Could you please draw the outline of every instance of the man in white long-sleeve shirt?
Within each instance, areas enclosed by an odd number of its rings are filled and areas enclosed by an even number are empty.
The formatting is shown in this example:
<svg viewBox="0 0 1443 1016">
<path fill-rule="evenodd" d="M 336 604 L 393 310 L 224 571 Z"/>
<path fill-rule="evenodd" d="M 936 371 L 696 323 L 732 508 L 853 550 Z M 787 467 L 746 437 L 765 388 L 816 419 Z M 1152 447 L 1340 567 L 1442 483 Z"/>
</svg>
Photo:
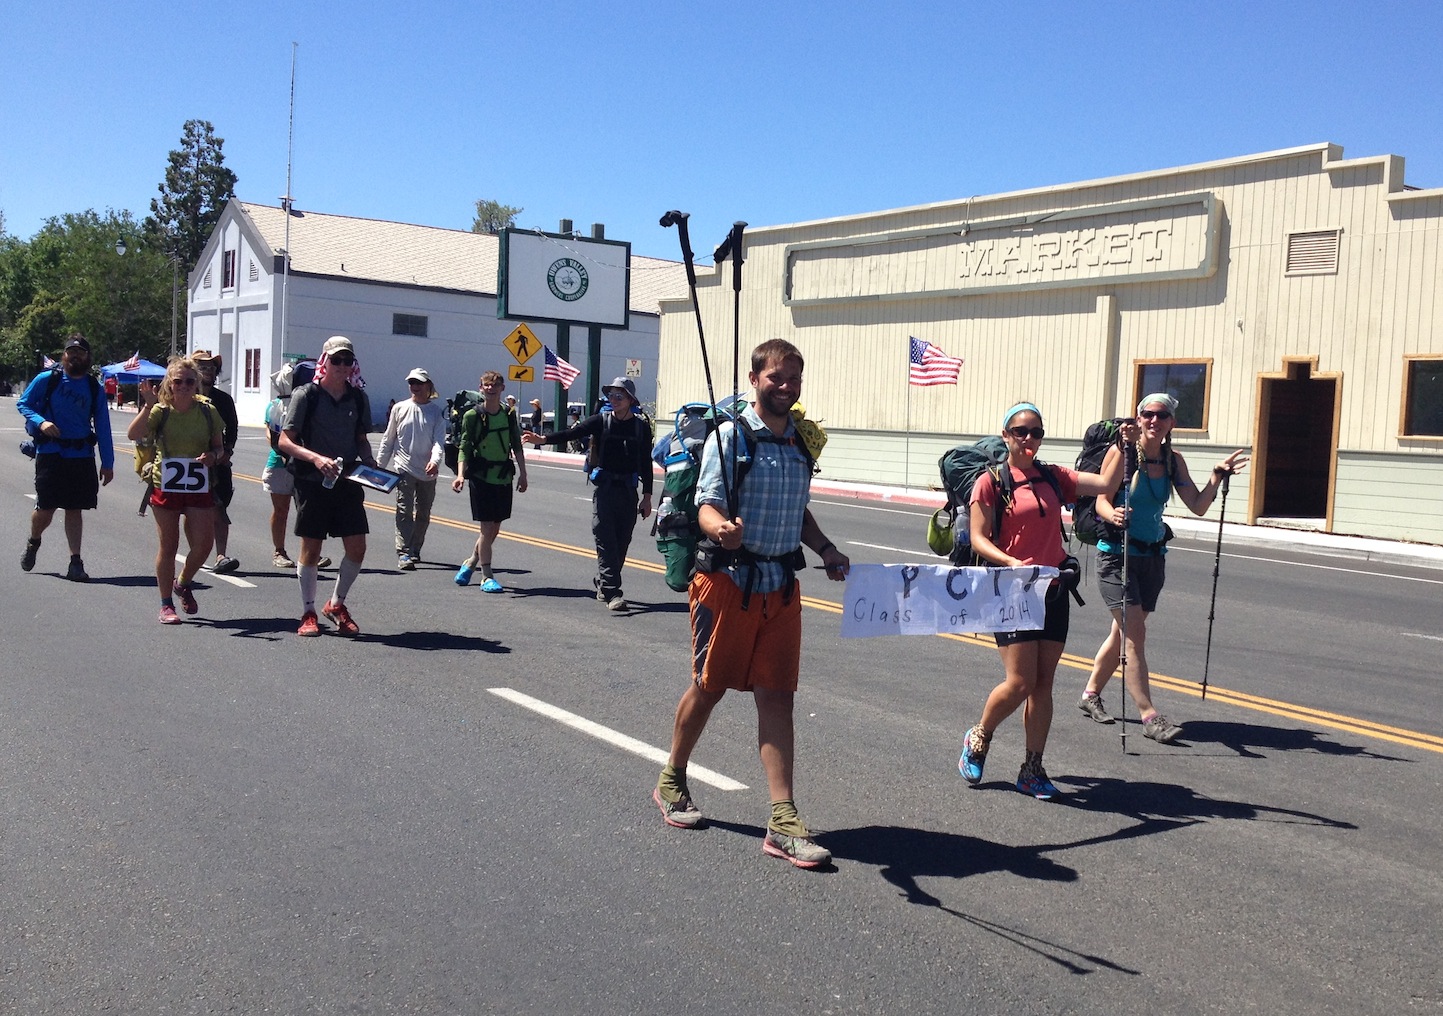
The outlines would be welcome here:
<svg viewBox="0 0 1443 1016">
<path fill-rule="evenodd" d="M 396 489 L 395 540 L 399 570 L 413 570 L 419 559 L 429 525 L 440 464 L 443 460 L 446 423 L 443 407 L 436 402 L 437 392 L 426 370 L 416 367 L 406 377 L 411 399 L 395 404 L 389 416 L 378 457 L 383 466 L 401 475 Z"/>
</svg>

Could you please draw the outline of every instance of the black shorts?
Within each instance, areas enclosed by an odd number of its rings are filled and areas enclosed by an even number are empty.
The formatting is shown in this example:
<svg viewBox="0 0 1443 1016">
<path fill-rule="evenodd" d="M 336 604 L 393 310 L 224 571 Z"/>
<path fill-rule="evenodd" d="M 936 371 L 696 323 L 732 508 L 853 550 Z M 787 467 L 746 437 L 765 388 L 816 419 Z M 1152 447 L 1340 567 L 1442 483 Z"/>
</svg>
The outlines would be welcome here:
<svg viewBox="0 0 1443 1016">
<path fill-rule="evenodd" d="M 326 489 L 319 480 L 296 480 L 295 495 L 298 508 L 293 532 L 299 538 L 320 539 L 368 534 L 369 528 L 364 502 L 365 490 L 360 484 L 345 480 L 338 481 L 334 488 Z"/>
<path fill-rule="evenodd" d="M 1165 580 L 1165 555 L 1144 555 L 1133 553 L 1128 556 L 1126 603 L 1133 605 L 1140 605 L 1144 611 L 1150 613 L 1155 611 Z M 1099 587 L 1109 610 L 1122 610 L 1123 598 L 1122 571 L 1123 558 L 1121 554 L 1099 553 L 1098 575 Z"/>
<path fill-rule="evenodd" d="M 513 505 L 513 489 L 510 483 L 498 484 L 474 481 L 469 481 L 469 494 L 473 521 L 502 523 L 511 517 Z"/>
<path fill-rule="evenodd" d="M 91 456 L 81 457 L 66 457 L 58 453 L 36 455 L 35 471 L 36 509 L 45 511 L 58 510 L 83 510 L 94 509 L 98 506 L 99 478 L 95 457 Z"/>
<path fill-rule="evenodd" d="M 234 494 L 233 468 L 228 464 L 212 466 L 211 479 L 211 488 L 214 495 L 217 509 L 223 512 L 231 504 Z"/>
<path fill-rule="evenodd" d="M 1046 605 L 1046 614 L 1043 628 L 1039 630 L 1024 630 L 994 633 L 994 640 L 998 646 L 1003 646 L 1036 641 L 1053 641 L 1065 644 L 1069 631 L 1071 598 L 1061 585 L 1056 583 L 1051 587 Z"/>
</svg>

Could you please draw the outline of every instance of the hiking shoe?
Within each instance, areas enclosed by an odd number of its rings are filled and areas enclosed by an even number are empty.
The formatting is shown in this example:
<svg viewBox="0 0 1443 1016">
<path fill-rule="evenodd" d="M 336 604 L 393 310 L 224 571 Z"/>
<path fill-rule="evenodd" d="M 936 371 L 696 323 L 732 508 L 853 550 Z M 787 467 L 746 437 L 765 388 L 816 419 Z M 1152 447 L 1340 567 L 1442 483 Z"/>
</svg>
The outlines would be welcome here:
<svg viewBox="0 0 1443 1016">
<path fill-rule="evenodd" d="M 458 570 L 453 581 L 459 586 L 468 586 L 474 572 L 474 567 L 469 565 L 463 564 Z"/>
<path fill-rule="evenodd" d="M 407 554 L 403 553 L 398 555 L 398 562 L 397 564 L 398 570 L 415 570 L 416 565 L 414 559 Z"/>
<path fill-rule="evenodd" d="M 331 567 L 332 563 L 331 558 L 324 556 L 317 562 L 317 569 L 323 569 Z"/>
<path fill-rule="evenodd" d="M 345 604 L 327 601 L 322 609 L 322 613 L 335 624 L 339 633 L 350 636 L 359 635 L 360 629 L 351 617 Z"/>
<path fill-rule="evenodd" d="M 1116 721 L 1105 709 L 1101 696 L 1097 694 L 1084 694 L 1077 703 L 1079 709 L 1094 721 L 1101 724 L 1112 724 Z"/>
<path fill-rule="evenodd" d="M 629 604 L 619 593 L 606 601 L 606 605 L 608 610 L 615 612 L 625 611 L 629 609 Z"/>
<path fill-rule="evenodd" d="M 71 557 L 65 578 L 70 581 L 83 583 L 89 581 L 90 577 L 84 568 L 82 560 L 76 555 Z"/>
<path fill-rule="evenodd" d="M 38 552 L 41 542 L 39 539 L 32 538 L 27 540 L 26 547 L 21 559 L 21 564 L 22 570 L 28 572 L 32 570 L 36 563 Z"/>
<path fill-rule="evenodd" d="M 297 631 L 297 636 L 308 637 L 314 637 L 321 635 L 321 629 L 318 622 L 318 617 L 314 611 L 308 611 L 304 613 Z"/>
<path fill-rule="evenodd" d="M 785 859 L 797 867 L 809 869 L 828 863 L 832 860 L 831 852 L 817 844 L 809 837 L 787 835 L 768 829 L 763 841 L 763 851 L 767 854 Z"/>
<path fill-rule="evenodd" d="M 653 790 L 653 799 L 660 809 L 666 824 L 677 828 L 690 829 L 698 828 L 704 822 L 704 817 L 685 791 L 677 802 L 668 802 L 660 794 L 660 787 Z"/>
<path fill-rule="evenodd" d="M 273 566 L 279 569 L 284 569 L 293 570 L 296 566 L 294 561 L 288 557 L 284 551 L 276 551 L 273 558 Z"/>
<path fill-rule="evenodd" d="M 216 561 L 212 569 L 213 573 L 218 574 L 229 574 L 238 571 L 240 567 L 240 563 L 237 559 L 228 556 L 222 555 Z"/>
<path fill-rule="evenodd" d="M 1051 781 L 1042 766 L 1038 765 L 1030 769 L 1025 764 L 1020 770 L 1016 785 L 1019 791 L 1040 800 L 1048 800 L 1058 795 L 1058 791 Z"/>
<path fill-rule="evenodd" d="M 990 738 L 985 736 L 980 726 L 975 726 L 967 731 L 964 741 L 964 747 L 958 763 L 959 772 L 968 783 L 975 785 L 981 781 L 987 753 L 990 743 Z"/>
<path fill-rule="evenodd" d="M 500 593 L 504 591 L 503 587 L 498 581 L 493 578 L 487 578 L 481 585 L 481 591 L 487 593 Z"/>
<path fill-rule="evenodd" d="M 1159 743 L 1166 744 L 1172 743 L 1182 732 L 1182 728 L 1174 724 L 1161 714 L 1157 714 L 1150 719 L 1142 722 L 1144 736 Z"/>
<path fill-rule="evenodd" d="M 190 584 L 183 585 L 176 581 L 173 586 L 174 595 L 180 599 L 182 610 L 189 615 L 195 615 L 198 611 L 198 604 L 194 596 Z"/>
<path fill-rule="evenodd" d="M 182 624 L 182 620 L 178 615 L 173 606 L 168 604 L 163 604 L 160 609 L 158 618 L 160 623 L 166 625 Z"/>
</svg>

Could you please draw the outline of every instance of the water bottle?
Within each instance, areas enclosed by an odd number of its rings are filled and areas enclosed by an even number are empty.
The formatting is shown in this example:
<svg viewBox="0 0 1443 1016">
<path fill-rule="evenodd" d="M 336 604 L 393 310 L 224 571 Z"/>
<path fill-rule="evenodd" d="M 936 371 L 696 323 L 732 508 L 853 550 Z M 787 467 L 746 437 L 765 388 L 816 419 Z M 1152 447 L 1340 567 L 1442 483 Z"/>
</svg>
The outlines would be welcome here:
<svg viewBox="0 0 1443 1016">
<path fill-rule="evenodd" d="M 325 476 L 322 482 L 322 486 L 327 489 L 334 488 L 340 475 L 340 471 L 344 464 L 344 459 L 338 456 L 334 460 L 337 470 L 336 476 Z"/>
</svg>

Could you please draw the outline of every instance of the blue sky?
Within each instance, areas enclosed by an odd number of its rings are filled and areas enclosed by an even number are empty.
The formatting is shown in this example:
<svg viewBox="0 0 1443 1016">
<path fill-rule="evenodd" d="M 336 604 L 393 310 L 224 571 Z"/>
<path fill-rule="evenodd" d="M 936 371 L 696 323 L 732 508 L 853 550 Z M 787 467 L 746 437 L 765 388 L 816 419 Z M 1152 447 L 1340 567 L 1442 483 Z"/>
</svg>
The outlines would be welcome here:
<svg viewBox="0 0 1443 1016">
<path fill-rule="evenodd" d="M 298 44 L 293 194 L 303 209 L 466 229 L 477 197 L 523 207 L 517 225 L 554 230 L 564 216 L 584 231 L 597 221 L 641 255 L 678 258 L 677 235 L 656 222 L 668 207 L 689 210 L 697 255 L 707 255 L 736 219 L 769 225 L 1092 179 L 1332 140 L 1351 157 L 1402 154 L 1409 184 L 1442 187 L 1443 2 L 1185 3 L 787 3 L 391 3 L 109 4 L 58 1 L 6 4 L 0 16 L 0 203 L 9 233 L 28 238 L 53 214 L 114 207 L 145 215 L 186 118 L 212 121 L 243 199 L 274 204 L 284 191 L 291 42 Z"/>
</svg>

